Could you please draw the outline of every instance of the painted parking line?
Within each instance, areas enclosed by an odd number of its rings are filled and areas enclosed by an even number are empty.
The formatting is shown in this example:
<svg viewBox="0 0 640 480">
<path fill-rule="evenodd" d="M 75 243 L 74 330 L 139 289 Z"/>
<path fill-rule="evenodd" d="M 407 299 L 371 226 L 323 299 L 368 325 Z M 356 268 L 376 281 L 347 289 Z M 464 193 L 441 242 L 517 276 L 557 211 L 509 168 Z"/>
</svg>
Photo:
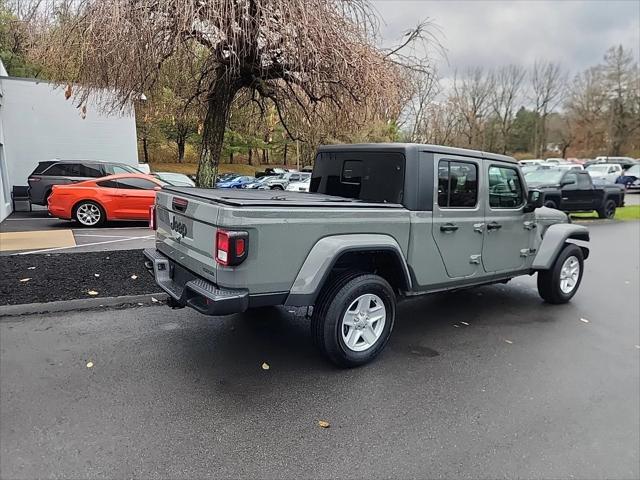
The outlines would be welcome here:
<svg viewBox="0 0 640 480">
<path fill-rule="evenodd" d="M 148 235 L 146 236 L 142 236 L 122 238 L 100 242 L 96 242 L 76 245 L 67 247 L 61 247 L 42 249 L 24 252 L 13 253 L 13 255 L 25 255 L 38 253 L 42 253 L 80 248 L 92 246 L 103 245 L 134 240 L 143 240 L 150 239 L 154 237 L 154 235 Z"/>
<path fill-rule="evenodd" d="M 108 238 L 133 238 L 132 236 L 122 235 L 115 235 L 105 234 L 101 235 L 97 234 L 78 234 L 74 232 L 74 237 L 78 238 L 79 237 L 87 237 Z"/>
</svg>

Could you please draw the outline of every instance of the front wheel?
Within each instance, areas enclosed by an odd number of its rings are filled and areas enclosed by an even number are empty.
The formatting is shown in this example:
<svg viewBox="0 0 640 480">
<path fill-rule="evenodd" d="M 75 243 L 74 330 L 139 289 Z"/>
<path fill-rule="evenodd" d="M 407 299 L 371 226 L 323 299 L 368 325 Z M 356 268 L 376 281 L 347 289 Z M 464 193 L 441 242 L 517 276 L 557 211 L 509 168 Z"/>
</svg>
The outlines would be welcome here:
<svg viewBox="0 0 640 480">
<path fill-rule="evenodd" d="M 559 304 L 566 303 L 574 296 L 577 291 L 582 279 L 584 262 L 582 249 L 576 245 L 571 244 L 567 244 L 560 253 L 556 259 L 551 269 L 538 272 L 537 283 L 538 291 L 541 297 L 547 302 L 553 304 Z"/>
<path fill-rule="evenodd" d="M 353 367 L 365 364 L 373 360 L 384 348 L 390 337 L 395 320 L 396 300 L 394 291 L 385 279 L 377 275 L 356 273 L 349 273 L 334 280 L 324 290 L 314 308 L 311 324 L 313 339 L 323 354 L 334 363 L 343 367 Z"/>
<path fill-rule="evenodd" d="M 544 202 L 544 206 L 550 208 L 555 209 L 559 208 L 558 207 L 555 201 L 551 200 L 547 200 Z"/>
<path fill-rule="evenodd" d="M 610 199 L 605 201 L 605 203 L 603 207 L 597 211 L 599 218 L 603 218 L 612 219 L 615 217 L 616 209 L 616 202 Z"/>
</svg>

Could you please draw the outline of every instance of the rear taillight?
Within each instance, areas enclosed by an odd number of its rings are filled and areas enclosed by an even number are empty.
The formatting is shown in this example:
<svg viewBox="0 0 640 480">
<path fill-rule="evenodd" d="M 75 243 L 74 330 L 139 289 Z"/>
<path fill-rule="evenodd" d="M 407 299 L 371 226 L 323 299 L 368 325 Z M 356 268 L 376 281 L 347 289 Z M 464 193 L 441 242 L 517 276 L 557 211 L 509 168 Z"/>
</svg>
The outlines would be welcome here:
<svg viewBox="0 0 640 480">
<path fill-rule="evenodd" d="M 157 224 L 156 209 L 155 205 L 151 205 L 149 209 L 149 228 L 153 230 L 157 230 Z"/>
<path fill-rule="evenodd" d="M 242 231 L 232 231 L 218 230 L 216 234 L 215 257 L 216 262 L 224 266 L 235 266 L 240 264 L 246 259 L 248 252 L 248 232 Z"/>
</svg>

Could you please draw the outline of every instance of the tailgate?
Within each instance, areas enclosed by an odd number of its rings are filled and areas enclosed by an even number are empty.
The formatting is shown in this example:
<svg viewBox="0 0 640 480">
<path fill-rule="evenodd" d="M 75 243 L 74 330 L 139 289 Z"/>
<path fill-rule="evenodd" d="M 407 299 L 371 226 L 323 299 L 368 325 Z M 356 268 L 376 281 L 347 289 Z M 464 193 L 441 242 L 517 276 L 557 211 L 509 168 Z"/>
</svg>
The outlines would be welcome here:
<svg viewBox="0 0 640 480">
<path fill-rule="evenodd" d="M 216 282 L 217 263 L 214 258 L 214 253 L 219 207 L 216 203 L 203 201 L 184 192 L 176 193 L 164 190 L 157 192 L 156 200 L 156 219 L 157 223 L 156 240 L 156 248 L 172 260 L 180 264 L 193 272 L 211 281 Z"/>
</svg>

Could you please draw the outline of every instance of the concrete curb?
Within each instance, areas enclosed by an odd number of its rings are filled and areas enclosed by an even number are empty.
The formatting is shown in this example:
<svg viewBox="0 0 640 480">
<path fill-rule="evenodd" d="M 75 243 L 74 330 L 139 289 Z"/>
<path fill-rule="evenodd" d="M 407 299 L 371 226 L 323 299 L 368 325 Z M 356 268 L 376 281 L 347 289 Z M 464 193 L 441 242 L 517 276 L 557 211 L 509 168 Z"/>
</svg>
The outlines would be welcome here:
<svg viewBox="0 0 640 480">
<path fill-rule="evenodd" d="M 141 303 L 146 305 L 159 303 L 164 301 L 168 298 L 166 293 L 155 293 L 153 294 L 146 294 L 126 296 L 95 298 L 78 299 L 43 303 L 36 303 L 13 305 L 0 306 L 0 320 L 23 315 L 76 311 L 91 310 L 106 307 L 118 307 L 126 305 L 134 305 Z"/>
</svg>

